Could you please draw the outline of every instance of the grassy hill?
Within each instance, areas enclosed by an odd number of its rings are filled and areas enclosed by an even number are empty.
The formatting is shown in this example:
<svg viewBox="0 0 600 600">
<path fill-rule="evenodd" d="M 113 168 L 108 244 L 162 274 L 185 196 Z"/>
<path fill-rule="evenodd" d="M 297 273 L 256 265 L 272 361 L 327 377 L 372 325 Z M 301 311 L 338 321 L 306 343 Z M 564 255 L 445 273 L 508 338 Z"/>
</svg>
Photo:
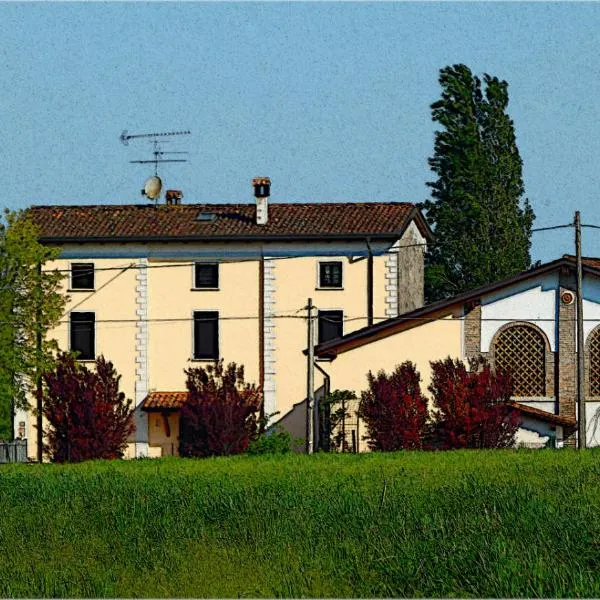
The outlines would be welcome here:
<svg viewBox="0 0 600 600">
<path fill-rule="evenodd" d="M 0 467 L 0 597 L 227 596 L 314 596 L 468 596 L 491 597 L 543 596 L 600 597 L 600 451 L 519 451 L 501 451 L 268 457 L 243 457 L 192 461 L 176 459 L 90 463 L 79 465 L 10 465 Z"/>
</svg>

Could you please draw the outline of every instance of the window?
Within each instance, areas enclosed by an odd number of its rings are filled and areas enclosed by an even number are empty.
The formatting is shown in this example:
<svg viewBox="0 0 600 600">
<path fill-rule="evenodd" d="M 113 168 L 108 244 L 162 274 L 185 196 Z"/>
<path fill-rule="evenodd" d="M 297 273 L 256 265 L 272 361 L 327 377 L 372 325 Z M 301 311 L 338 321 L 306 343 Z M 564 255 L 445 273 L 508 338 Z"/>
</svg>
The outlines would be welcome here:
<svg viewBox="0 0 600 600">
<path fill-rule="evenodd" d="M 318 313 L 318 343 L 323 343 L 332 339 L 343 336 L 343 311 L 339 310 L 320 310 Z"/>
<path fill-rule="evenodd" d="M 94 263 L 73 263 L 71 266 L 71 289 L 76 290 L 94 290 Z"/>
<path fill-rule="evenodd" d="M 600 329 L 596 328 L 590 335 L 589 346 L 589 379 L 590 387 L 589 392 L 590 396 L 595 397 L 600 396 Z"/>
<path fill-rule="evenodd" d="M 194 359 L 207 360 L 217 360 L 219 357 L 218 332 L 218 312 L 214 311 L 194 311 Z"/>
<path fill-rule="evenodd" d="M 194 287 L 197 289 L 215 289 L 219 287 L 218 268 L 218 264 L 200 263 L 195 263 L 195 272 Z"/>
<path fill-rule="evenodd" d="M 511 372 L 514 386 L 514 396 L 521 397 L 536 397 L 545 396 L 545 342 L 542 334 L 531 326 L 519 325 L 506 329 L 499 334 L 495 343 L 494 352 L 495 365 L 497 369 L 503 369 Z"/>
<path fill-rule="evenodd" d="M 319 262 L 319 287 L 324 288 L 342 288 L 342 261 L 335 261 L 333 262 Z"/>
<path fill-rule="evenodd" d="M 95 312 L 72 312 L 70 315 L 70 350 L 78 353 L 77 359 L 81 360 L 91 360 L 95 359 Z"/>
</svg>

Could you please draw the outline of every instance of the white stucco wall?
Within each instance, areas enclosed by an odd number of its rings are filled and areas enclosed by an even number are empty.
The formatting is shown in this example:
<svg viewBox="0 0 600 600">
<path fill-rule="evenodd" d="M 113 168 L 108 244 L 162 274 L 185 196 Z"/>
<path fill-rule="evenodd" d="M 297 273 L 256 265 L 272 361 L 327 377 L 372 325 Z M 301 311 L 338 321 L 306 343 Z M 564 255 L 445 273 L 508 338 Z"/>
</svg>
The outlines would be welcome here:
<svg viewBox="0 0 600 600">
<path fill-rule="evenodd" d="M 586 428 L 587 434 L 586 439 L 588 447 L 596 446 L 600 446 L 600 402 L 586 402 Z"/>
<path fill-rule="evenodd" d="M 526 398 L 520 397 L 519 398 L 515 398 L 519 403 L 548 412 L 555 415 L 555 398 L 553 397 L 545 399 L 540 399 L 530 400 Z"/>
<path fill-rule="evenodd" d="M 522 282 L 482 297 L 481 315 L 482 319 L 481 328 L 481 352 L 489 352 L 492 339 L 498 330 L 504 325 L 514 320 L 528 321 L 537 325 L 546 335 L 549 341 L 551 350 L 555 352 L 556 340 L 555 316 L 556 312 L 556 289 L 558 285 L 558 273 L 551 273 L 535 279 Z"/>
<path fill-rule="evenodd" d="M 550 437 L 554 437 L 556 434 L 547 423 L 528 417 L 524 417 L 521 427 L 517 431 L 515 442 L 517 446 L 522 445 L 532 447 L 542 447 L 549 441 Z"/>
<path fill-rule="evenodd" d="M 594 328 L 600 324 L 600 280 L 596 278 L 585 277 L 583 283 L 583 304 L 584 326 L 584 339 L 587 341 L 588 336 Z"/>
</svg>

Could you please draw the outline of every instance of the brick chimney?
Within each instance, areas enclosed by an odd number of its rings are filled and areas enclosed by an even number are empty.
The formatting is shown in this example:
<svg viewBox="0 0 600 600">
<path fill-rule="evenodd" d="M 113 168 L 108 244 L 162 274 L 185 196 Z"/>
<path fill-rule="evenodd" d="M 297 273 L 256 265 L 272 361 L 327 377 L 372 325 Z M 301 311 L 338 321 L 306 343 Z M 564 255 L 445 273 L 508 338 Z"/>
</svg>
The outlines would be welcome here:
<svg viewBox="0 0 600 600">
<path fill-rule="evenodd" d="M 168 189 L 165 194 L 166 200 L 166 205 L 180 205 L 183 197 L 183 192 L 180 190 Z"/>
<path fill-rule="evenodd" d="M 265 177 L 257 177 L 252 180 L 252 184 L 254 188 L 254 193 L 256 200 L 256 224 L 261 225 L 267 224 L 268 220 L 268 201 L 270 194 L 270 188 L 271 182 L 269 178 Z"/>
</svg>

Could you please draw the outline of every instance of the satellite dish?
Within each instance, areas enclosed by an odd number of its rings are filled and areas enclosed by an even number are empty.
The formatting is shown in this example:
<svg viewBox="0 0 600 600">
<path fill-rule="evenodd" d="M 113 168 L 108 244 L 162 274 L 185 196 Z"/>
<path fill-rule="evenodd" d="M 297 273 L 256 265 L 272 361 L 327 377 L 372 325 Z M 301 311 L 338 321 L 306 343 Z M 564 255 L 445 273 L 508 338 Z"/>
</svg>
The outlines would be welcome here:
<svg viewBox="0 0 600 600">
<path fill-rule="evenodd" d="M 145 181 L 144 187 L 141 193 L 145 196 L 152 200 L 157 199 L 160 195 L 162 187 L 162 183 L 161 179 L 157 176 L 152 176 Z"/>
</svg>

